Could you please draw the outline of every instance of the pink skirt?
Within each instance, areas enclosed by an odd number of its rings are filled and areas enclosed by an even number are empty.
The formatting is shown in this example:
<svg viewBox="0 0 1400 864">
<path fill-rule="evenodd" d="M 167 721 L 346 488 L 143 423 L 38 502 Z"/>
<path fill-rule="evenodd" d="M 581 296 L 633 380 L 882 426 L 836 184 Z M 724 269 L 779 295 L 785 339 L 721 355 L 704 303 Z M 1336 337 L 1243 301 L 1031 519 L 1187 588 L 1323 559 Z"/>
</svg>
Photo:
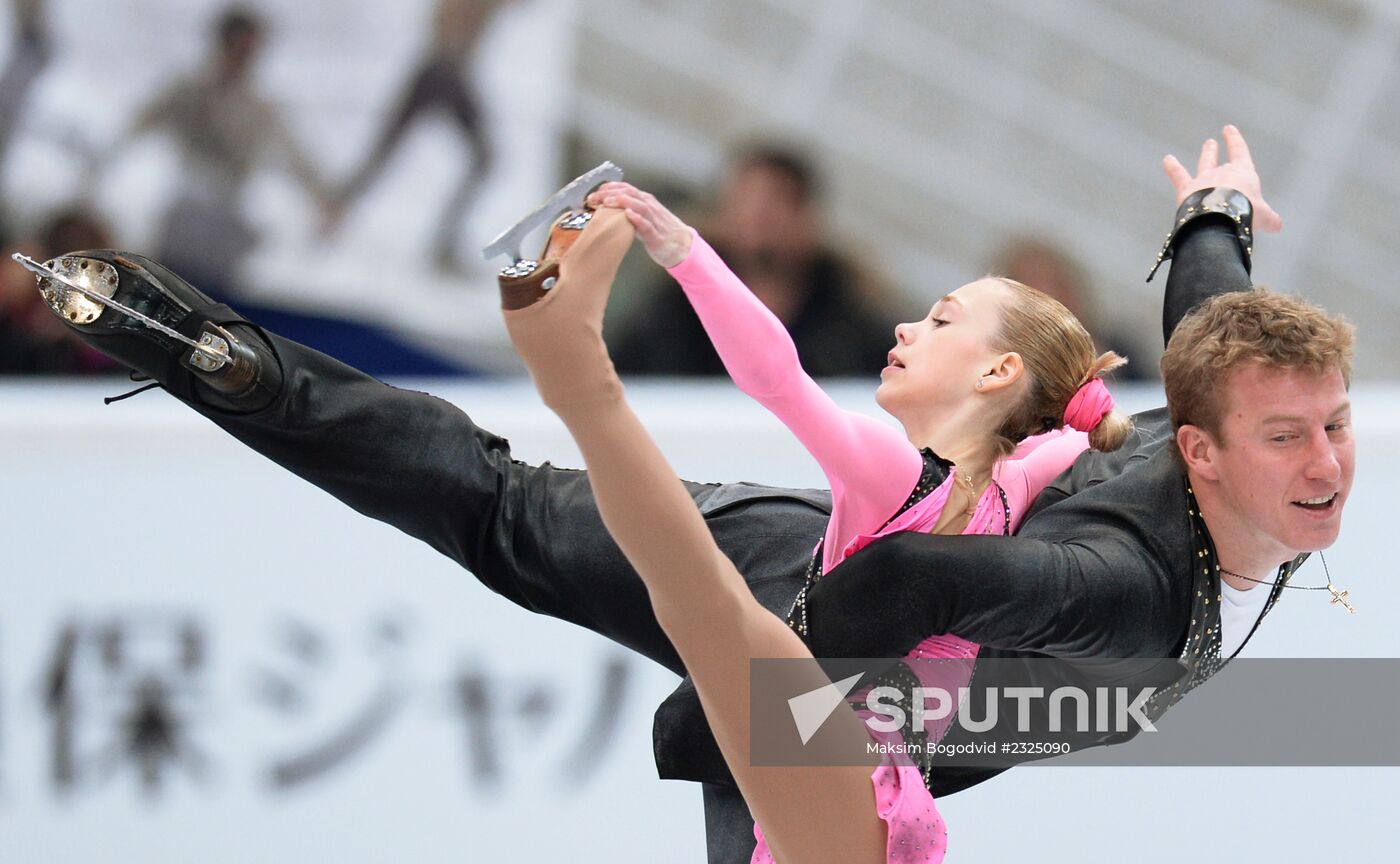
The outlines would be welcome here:
<svg viewBox="0 0 1400 864">
<path fill-rule="evenodd" d="M 918 769 L 911 765 L 893 765 L 882 762 L 871 776 L 878 814 L 888 825 L 886 860 L 890 864 L 936 864 L 943 861 L 947 846 L 947 828 Z M 775 864 L 760 827 L 755 823 L 754 832 L 757 843 L 750 864 Z"/>
<path fill-rule="evenodd" d="M 947 846 L 947 828 L 917 767 L 911 764 L 892 764 L 888 756 L 871 775 L 878 814 L 888 825 L 886 861 L 893 864 L 937 864 L 943 860 Z M 924 639 L 906 658 L 923 662 L 913 665 L 922 685 L 939 687 L 953 695 L 969 682 L 980 646 L 951 634 Z M 774 859 L 759 826 L 755 823 L 754 831 L 757 844 L 750 864 L 773 864 Z M 930 741 L 940 741 L 954 717 L 950 715 L 929 728 Z M 881 734 L 872 732 L 872 738 L 887 743 L 903 742 L 898 733 Z M 864 698 L 858 692 L 856 702 Z"/>
</svg>

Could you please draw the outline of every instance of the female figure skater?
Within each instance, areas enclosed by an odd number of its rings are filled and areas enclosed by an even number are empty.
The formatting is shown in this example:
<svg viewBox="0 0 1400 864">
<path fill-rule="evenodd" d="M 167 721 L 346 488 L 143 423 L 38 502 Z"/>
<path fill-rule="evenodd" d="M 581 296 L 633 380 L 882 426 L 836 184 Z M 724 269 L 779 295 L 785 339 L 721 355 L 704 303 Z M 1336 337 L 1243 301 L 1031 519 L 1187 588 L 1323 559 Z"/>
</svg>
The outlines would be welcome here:
<svg viewBox="0 0 1400 864">
<path fill-rule="evenodd" d="M 1061 305 L 1017 283 L 992 278 L 975 282 L 942 299 L 923 322 L 901 325 L 876 399 L 905 425 L 908 441 L 880 422 L 839 410 L 801 370 L 787 333 L 696 235 L 651 197 L 624 184 L 607 184 L 589 199 L 602 207 L 559 262 L 559 282 L 539 302 L 505 311 L 507 327 L 546 404 L 564 420 L 585 458 L 603 522 L 646 583 L 655 613 L 692 675 L 715 736 L 757 822 L 754 861 L 939 861 L 946 847 L 946 832 L 917 767 L 905 764 L 800 769 L 750 766 L 748 664 L 752 658 L 812 657 L 797 633 L 806 633 L 801 597 L 793 614 L 794 632 L 754 600 L 742 577 L 715 544 L 693 502 L 626 403 L 600 335 L 609 282 L 636 229 L 650 255 L 680 279 L 736 382 L 778 414 L 820 461 L 833 487 L 834 511 L 809 578 L 814 578 L 882 533 L 899 530 L 1003 534 L 1013 530 L 1030 499 L 1087 445 L 1085 430 L 1102 449 L 1116 448 L 1128 430 L 1098 377 L 1123 361 L 1111 354 L 1095 357 L 1087 334 Z M 972 658 L 978 646 L 949 636 L 924 640 L 911 656 Z M 870 739 L 854 709 L 842 708 L 829 721 L 854 742 Z M 1015 442 L 1062 425 L 1066 416 L 1080 430 L 1014 453 Z M 813 688 L 828 682 L 814 670 Z"/>
</svg>

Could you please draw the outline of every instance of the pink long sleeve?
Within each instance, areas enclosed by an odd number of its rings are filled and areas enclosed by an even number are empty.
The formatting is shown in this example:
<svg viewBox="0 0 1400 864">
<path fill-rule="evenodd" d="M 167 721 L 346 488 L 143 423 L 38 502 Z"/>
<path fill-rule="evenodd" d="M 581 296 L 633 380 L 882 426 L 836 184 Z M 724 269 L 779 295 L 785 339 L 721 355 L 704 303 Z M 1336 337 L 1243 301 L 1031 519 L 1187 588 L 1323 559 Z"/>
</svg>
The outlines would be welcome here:
<svg viewBox="0 0 1400 864">
<path fill-rule="evenodd" d="M 996 476 L 1006 493 L 1012 514 L 1012 530 L 1016 529 L 1030 504 L 1045 487 L 1071 465 L 1089 446 L 1087 434 L 1067 428 L 1028 439 L 1011 458 L 1001 462 Z"/>
<path fill-rule="evenodd" d="M 902 505 L 922 474 L 922 457 L 901 432 L 873 418 L 839 408 L 801 367 L 794 343 L 781 323 L 724 263 L 698 233 L 693 233 L 689 256 L 668 271 L 680 283 L 732 379 L 740 389 L 777 416 L 819 462 L 833 492 L 833 516 L 826 535 L 827 550 L 840 549 L 856 534 L 874 532 Z"/>
</svg>

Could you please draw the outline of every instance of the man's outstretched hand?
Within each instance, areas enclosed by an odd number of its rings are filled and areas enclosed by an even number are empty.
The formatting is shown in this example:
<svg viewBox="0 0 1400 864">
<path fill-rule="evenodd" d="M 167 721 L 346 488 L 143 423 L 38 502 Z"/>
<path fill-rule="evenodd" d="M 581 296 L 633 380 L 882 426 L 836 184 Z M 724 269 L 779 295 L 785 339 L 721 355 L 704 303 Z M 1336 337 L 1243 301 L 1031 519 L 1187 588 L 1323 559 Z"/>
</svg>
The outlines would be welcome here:
<svg viewBox="0 0 1400 864">
<path fill-rule="evenodd" d="M 1174 186 L 1178 205 L 1193 192 L 1204 188 L 1224 186 L 1237 190 L 1248 197 L 1254 209 L 1254 226 L 1261 231 L 1275 233 L 1282 229 L 1282 218 L 1263 198 L 1260 181 L 1246 142 L 1240 131 L 1234 125 L 1226 125 L 1222 130 L 1227 152 L 1227 161 L 1221 165 L 1218 160 L 1219 145 L 1215 139 L 1207 139 L 1202 146 L 1195 177 L 1188 171 L 1174 155 L 1166 155 L 1163 164 L 1165 173 Z"/>
</svg>

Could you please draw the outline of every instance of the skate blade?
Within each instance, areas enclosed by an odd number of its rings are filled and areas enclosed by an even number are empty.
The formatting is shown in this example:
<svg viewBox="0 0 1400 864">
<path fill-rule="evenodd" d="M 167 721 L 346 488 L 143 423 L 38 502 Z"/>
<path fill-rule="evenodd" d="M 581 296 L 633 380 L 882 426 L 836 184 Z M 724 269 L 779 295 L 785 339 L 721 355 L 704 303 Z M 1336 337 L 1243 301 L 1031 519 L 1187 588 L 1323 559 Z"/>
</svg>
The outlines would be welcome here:
<svg viewBox="0 0 1400 864">
<path fill-rule="evenodd" d="M 94 323 L 107 307 L 190 347 L 199 361 L 198 368 L 208 372 L 216 371 L 231 361 L 227 343 L 220 339 L 206 339 L 196 342 L 148 316 L 112 299 L 118 284 L 117 270 L 108 263 L 78 255 L 63 256 L 42 264 L 21 253 L 13 253 L 10 258 L 36 275 L 41 296 L 56 314 L 75 325 L 84 325 Z"/>
<path fill-rule="evenodd" d="M 536 229 L 552 222 L 562 213 L 582 208 L 587 195 L 600 184 L 623 179 L 623 171 L 608 160 L 580 176 L 563 187 L 534 211 L 502 233 L 483 249 L 483 257 L 488 260 L 502 254 L 510 255 L 512 266 L 527 259 L 520 252 L 524 239 Z"/>
</svg>

